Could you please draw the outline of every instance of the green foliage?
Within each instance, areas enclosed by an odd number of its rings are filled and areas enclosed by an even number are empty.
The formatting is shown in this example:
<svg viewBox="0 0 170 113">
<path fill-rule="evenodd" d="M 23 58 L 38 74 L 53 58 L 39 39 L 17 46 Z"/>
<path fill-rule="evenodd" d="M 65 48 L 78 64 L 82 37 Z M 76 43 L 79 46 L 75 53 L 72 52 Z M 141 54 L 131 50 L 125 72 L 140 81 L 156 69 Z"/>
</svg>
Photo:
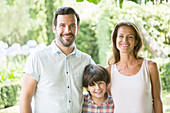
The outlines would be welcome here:
<svg viewBox="0 0 170 113">
<path fill-rule="evenodd" d="M 129 21 L 134 22 L 140 29 L 140 26 L 144 26 L 152 37 L 156 40 L 160 47 L 164 49 L 164 53 L 168 55 L 168 51 L 170 46 L 169 39 L 170 41 L 170 34 L 169 36 L 170 30 L 170 23 L 169 19 L 170 13 L 170 9 L 166 4 L 154 5 L 148 6 L 150 5 L 139 5 L 132 2 L 124 2 L 124 6 L 122 9 L 115 7 L 113 2 L 105 2 L 107 3 L 101 2 L 103 3 L 100 7 L 97 14 L 94 15 L 96 22 L 96 36 L 98 39 L 99 51 L 99 55 L 100 63 L 103 64 L 107 64 L 108 56 L 106 57 L 102 57 L 105 56 L 107 51 L 112 51 L 111 44 L 111 34 L 116 24 L 123 21 Z M 146 52 L 146 48 L 144 48 L 142 53 L 145 53 L 144 57 L 152 57 L 152 54 L 147 54 L 150 52 Z"/>
<path fill-rule="evenodd" d="M 46 12 L 45 12 L 47 16 L 46 17 L 46 29 L 47 29 L 46 33 L 48 38 L 47 45 L 49 45 L 52 41 L 52 39 L 53 41 L 55 36 L 52 30 L 52 22 L 55 10 L 54 12 L 54 7 L 53 3 L 54 5 L 54 0 L 50 0 L 49 2 L 49 0 L 45 0 L 45 2 Z"/>
<path fill-rule="evenodd" d="M 99 20 L 96 24 L 96 29 L 95 33 L 96 31 L 96 37 L 98 38 L 97 40 L 99 49 L 100 47 L 99 56 L 100 64 L 104 66 L 108 65 L 107 64 L 107 59 L 108 61 L 107 56 L 107 52 L 109 47 L 110 41 L 111 43 L 110 36 L 111 38 L 110 26 L 107 24 L 110 24 L 106 22 L 108 22 L 108 17 L 107 19 L 108 14 L 106 13 L 102 13 L 104 14 L 100 14 L 103 16 L 100 16 Z"/>
<path fill-rule="evenodd" d="M 170 81 L 169 83 L 170 79 L 170 59 L 167 59 L 169 60 L 165 60 L 168 62 L 164 62 L 164 64 L 160 66 L 160 71 L 162 83 L 162 86 L 163 90 L 170 91 Z"/>
<path fill-rule="evenodd" d="M 86 0 L 91 3 L 97 4 L 102 0 Z M 83 2 L 85 0 L 76 0 L 76 2 Z"/>
<path fill-rule="evenodd" d="M 95 36 L 95 25 L 93 25 L 91 21 L 85 21 L 81 22 L 79 31 L 76 41 L 76 45 L 78 49 L 92 56 L 93 60 L 97 63 L 99 63 L 98 51 L 97 38 Z"/>
<path fill-rule="evenodd" d="M 162 113 L 170 113 L 170 108 L 169 110 L 170 103 L 169 99 L 170 101 L 170 91 L 162 91 L 162 95 L 163 107 L 164 111 L 163 109 L 164 112 Z"/>
<path fill-rule="evenodd" d="M 29 12 L 28 14 L 29 8 L 29 3 L 28 5 L 26 1 L 17 0 L 11 1 L 13 0 L 8 0 L 8 4 L 6 0 L 0 0 L 0 6 L 1 4 L 0 11 L 1 9 L 0 16 L 0 24 L 1 28 L 0 31 L 1 37 L 0 35 L 0 40 L 2 40 L 6 42 L 8 42 L 8 44 L 11 44 L 15 42 L 19 42 L 21 44 L 26 43 L 23 41 L 25 41 L 24 39 L 27 34 L 27 31 L 33 27 L 35 27 L 37 25 L 35 21 L 33 21 L 29 16 Z"/>
<path fill-rule="evenodd" d="M 21 84 L 20 83 L 22 75 L 23 69 L 25 62 L 26 56 L 25 56 L 18 55 L 13 58 L 8 57 L 8 58 L 6 57 L 2 59 L 1 58 L 0 65 L 0 109 L 1 109 L 16 105 L 19 101 L 20 92 L 21 88 Z"/>
<path fill-rule="evenodd" d="M 159 70 L 161 78 L 161 82 L 162 88 L 163 90 L 170 91 L 170 81 L 169 83 L 170 79 L 170 58 L 156 58 L 152 60 L 155 61 L 158 65 Z"/>
<path fill-rule="evenodd" d="M 4 85 L 0 84 L 0 109 L 6 108 L 12 106 L 16 105 L 19 100 L 19 97 L 21 88 L 20 83 L 12 83 Z"/>
<path fill-rule="evenodd" d="M 14 82 L 19 82 L 22 76 L 23 69 L 25 62 L 26 56 L 23 56 L 19 55 L 13 58 L 7 58 L 1 61 L 0 64 L 0 83 L 6 83 L 16 81 Z"/>
</svg>

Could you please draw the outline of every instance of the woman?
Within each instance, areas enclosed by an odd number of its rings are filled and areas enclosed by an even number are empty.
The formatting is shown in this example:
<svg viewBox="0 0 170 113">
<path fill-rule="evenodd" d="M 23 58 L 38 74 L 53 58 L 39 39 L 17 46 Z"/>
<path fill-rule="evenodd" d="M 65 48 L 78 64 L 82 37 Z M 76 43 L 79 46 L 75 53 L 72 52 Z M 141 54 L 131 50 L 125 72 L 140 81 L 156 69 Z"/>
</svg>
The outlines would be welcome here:
<svg viewBox="0 0 170 113">
<path fill-rule="evenodd" d="M 140 51 L 142 48 L 142 38 L 140 33 L 136 25 L 130 22 L 121 22 L 115 26 L 112 36 L 113 52 L 113 56 L 108 60 L 109 65 L 107 69 L 111 77 L 110 91 L 114 101 L 115 105 L 115 113 L 153 113 L 151 112 L 158 113 L 162 113 L 163 111 L 161 97 L 161 88 L 158 67 L 157 69 L 157 64 L 154 62 L 138 56 Z"/>
</svg>

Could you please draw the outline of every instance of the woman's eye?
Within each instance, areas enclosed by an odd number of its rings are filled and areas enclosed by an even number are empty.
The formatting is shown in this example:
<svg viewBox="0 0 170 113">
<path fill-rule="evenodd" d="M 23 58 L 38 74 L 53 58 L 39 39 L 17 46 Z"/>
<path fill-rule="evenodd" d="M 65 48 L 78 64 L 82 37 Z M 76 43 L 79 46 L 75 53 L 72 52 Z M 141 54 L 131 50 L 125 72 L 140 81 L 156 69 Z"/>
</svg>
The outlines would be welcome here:
<svg viewBox="0 0 170 113">
<path fill-rule="evenodd" d="M 134 38 L 134 36 L 129 36 L 130 39 Z"/>
</svg>

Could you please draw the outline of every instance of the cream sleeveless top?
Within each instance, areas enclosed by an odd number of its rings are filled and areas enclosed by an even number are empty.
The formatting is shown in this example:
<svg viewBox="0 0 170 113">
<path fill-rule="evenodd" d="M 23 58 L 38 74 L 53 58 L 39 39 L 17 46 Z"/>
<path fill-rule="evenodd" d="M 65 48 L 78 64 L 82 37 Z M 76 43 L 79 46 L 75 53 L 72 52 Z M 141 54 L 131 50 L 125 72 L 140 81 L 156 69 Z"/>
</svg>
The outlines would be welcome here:
<svg viewBox="0 0 170 113">
<path fill-rule="evenodd" d="M 138 73 L 134 75 L 130 76 L 126 76 L 121 74 L 118 70 L 115 64 L 111 66 L 111 92 L 115 105 L 115 109 L 114 113 L 152 113 L 153 111 L 152 101 L 151 82 L 149 73 L 148 68 L 148 60 L 144 59 L 141 67 Z"/>
</svg>

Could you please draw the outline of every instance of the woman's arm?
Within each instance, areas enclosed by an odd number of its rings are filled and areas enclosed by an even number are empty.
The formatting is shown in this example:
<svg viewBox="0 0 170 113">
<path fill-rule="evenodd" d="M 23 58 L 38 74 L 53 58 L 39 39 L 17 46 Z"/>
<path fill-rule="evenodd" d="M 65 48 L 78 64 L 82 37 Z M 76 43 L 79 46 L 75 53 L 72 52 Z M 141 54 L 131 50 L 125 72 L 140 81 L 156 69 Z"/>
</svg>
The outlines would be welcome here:
<svg viewBox="0 0 170 113">
<path fill-rule="evenodd" d="M 163 110 L 161 98 L 161 86 L 159 73 L 157 65 L 155 62 L 149 61 L 148 64 L 149 71 L 151 78 L 152 87 L 152 91 L 153 101 L 154 113 L 163 113 Z"/>
</svg>

